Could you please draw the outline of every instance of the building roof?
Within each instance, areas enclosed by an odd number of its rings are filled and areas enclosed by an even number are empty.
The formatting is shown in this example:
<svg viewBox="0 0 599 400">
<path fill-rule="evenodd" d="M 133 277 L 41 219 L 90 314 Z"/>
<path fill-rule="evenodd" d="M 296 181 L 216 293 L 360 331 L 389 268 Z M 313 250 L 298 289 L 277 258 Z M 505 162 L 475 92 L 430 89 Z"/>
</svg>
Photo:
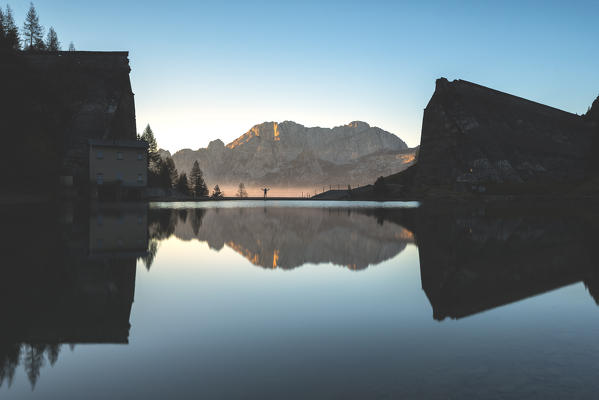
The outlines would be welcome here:
<svg viewBox="0 0 599 400">
<path fill-rule="evenodd" d="M 124 147 L 133 148 L 148 149 L 148 143 L 144 141 L 132 140 L 117 140 L 89 139 L 87 143 L 91 146 L 100 147 Z"/>
</svg>

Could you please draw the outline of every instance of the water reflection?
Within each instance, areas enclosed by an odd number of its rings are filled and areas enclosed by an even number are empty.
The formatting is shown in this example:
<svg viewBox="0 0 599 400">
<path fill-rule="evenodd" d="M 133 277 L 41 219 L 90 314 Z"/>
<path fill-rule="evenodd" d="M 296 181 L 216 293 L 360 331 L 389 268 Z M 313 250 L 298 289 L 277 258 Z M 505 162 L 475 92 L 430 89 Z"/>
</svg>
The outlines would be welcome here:
<svg viewBox="0 0 599 400">
<path fill-rule="evenodd" d="M 66 210 L 58 217 L 54 210 L 23 210 L 23 214 L 13 212 L 2 215 L 12 234 L 4 241 L 8 263 L 3 264 L 1 271 L 0 302 L 6 306 L 3 313 L 3 328 L 0 334 L 0 386 L 6 381 L 10 387 L 18 364 L 22 364 L 33 388 L 38 380 L 41 368 L 47 364 L 53 366 L 58 360 L 62 345 L 67 344 L 73 349 L 77 343 L 128 343 L 130 325 L 129 320 L 135 290 L 136 258 L 146 256 L 147 240 L 147 208 L 143 206 L 124 209 L 105 209 L 74 216 L 72 210 Z"/>
<path fill-rule="evenodd" d="M 248 208 L 196 209 L 150 209 L 150 237 L 154 239 L 165 239 L 172 235 L 182 240 L 199 240 L 207 243 L 210 248 L 218 251 L 227 246 L 246 258 L 254 265 L 269 269 L 279 268 L 292 269 L 306 264 L 333 263 L 356 271 L 387 260 L 399 254 L 408 243 L 413 243 L 413 233 L 394 222 L 385 223 L 361 210 L 326 208 Z"/>
<path fill-rule="evenodd" d="M 433 319 L 440 320 L 447 318 L 458 319 L 582 281 L 593 298 L 599 305 L 599 274 L 593 240 L 597 232 L 596 220 L 584 213 L 573 214 L 570 210 L 552 207 L 534 212 L 527 208 L 498 206 L 438 208 L 434 205 L 425 205 L 418 209 L 368 208 L 245 208 L 171 209 L 159 208 L 150 210 L 150 238 L 162 239 L 174 236 L 182 240 L 198 240 L 207 242 L 210 248 L 218 251 L 226 245 L 258 267 L 290 269 L 310 263 L 329 263 L 345 266 L 353 270 L 365 269 L 396 256 L 410 243 L 418 244 L 422 287 L 433 308 Z"/>
<path fill-rule="evenodd" d="M 582 213 L 578 210 L 554 208 L 539 210 L 527 208 L 484 207 L 476 209 L 455 209 L 450 212 L 437 210 L 432 207 L 423 207 L 417 214 L 415 229 L 419 249 L 422 286 L 433 308 L 433 317 L 438 320 L 464 317 L 543 293 L 578 282 L 583 282 L 594 299 L 599 305 L 599 272 L 595 240 L 597 236 L 598 220 L 592 214 Z"/>
<path fill-rule="evenodd" d="M 459 319 L 578 282 L 583 282 L 594 300 L 599 303 L 599 277 L 595 244 L 597 219 L 588 215 L 533 212 L 521 209 L 467 208 L 445 209 L 426 205 L 418 209 L 309 207 L 299 208 L 256 207 L 250 208 L 159 208 L 130 204 L 91 208 L 70 208 L 57 213 L 51 209 L 3 210 L 1 217 L 5 223 L 4 260 L 0 269 L 0 300 L 3 305 L 3 328 L 0 332 L 0 385 L 11 385 L 18 367 L 22 366 L 33 389 L 44 366 L 54 366 L 65 344 L 72 348 L 81 343 L 128 343 L 131 311 L 135 293 L 136 261 L 140 259 L 149 271 L 164 240 L 201 241 L 217 253 L 227 246 L 256 267 L 291 270 L 309 264 L 329 263 L 353 270 L 362 270 L 394 258 L 410 244 L 418 245 L 422 288 L 431 304 L 434 320 Z"/>
</svg>

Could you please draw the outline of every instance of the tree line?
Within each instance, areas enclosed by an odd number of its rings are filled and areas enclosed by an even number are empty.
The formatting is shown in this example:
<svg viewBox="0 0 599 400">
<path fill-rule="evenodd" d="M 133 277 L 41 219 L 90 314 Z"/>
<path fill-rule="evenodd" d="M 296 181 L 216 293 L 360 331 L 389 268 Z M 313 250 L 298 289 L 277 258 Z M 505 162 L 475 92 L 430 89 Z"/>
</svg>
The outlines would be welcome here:
<svg viewBox="0 0 599 400">
<path fill-rule="evenodd" d="M 138 135 L 138 139 L 148 143 L 148 185 L 151 187 L 156 187 L 168 190 L 174 189 L 181 194 L 198 198 L 206 198 L 211 197 L 215 199 L 223 198 L 224 194 L 218 185 L 215 186 L 211 195 L 209 197 L 209 191 L 205 182 L 202 171 L 197 160 L 194 163 L 189 176 L 184 172 L 179 173 L 176 168 L 174 162 L 170 156 L 163 157 L 159 154 L 158 145 L 153 132 L 149 124 L 148 124 L 141 135 Z"/>
<path fill-rule="evenodd" d="M 61 45 L 56 32 L 53 27 L 49 28 L 44 39 L 45 28 L 40 24 L 38 15 L 33 3 L 30 3 L 30 7 L 26 15 L 23 27 L 19 30 L 14 20 L 12 9 L 7 4 L 4 12 L 0 6 L 0 51 L 61 51 Z M 69 51 L 76 51 L 73 42 L 69 43 Z"/>
</svg>

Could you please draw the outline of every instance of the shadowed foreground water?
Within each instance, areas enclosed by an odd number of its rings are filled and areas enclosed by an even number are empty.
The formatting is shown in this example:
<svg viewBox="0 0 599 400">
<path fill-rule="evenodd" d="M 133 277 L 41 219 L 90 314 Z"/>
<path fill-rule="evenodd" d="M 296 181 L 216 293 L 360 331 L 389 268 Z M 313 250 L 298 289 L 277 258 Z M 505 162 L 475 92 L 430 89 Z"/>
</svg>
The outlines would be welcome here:
<svg viewBox="0 0 599 400">
<path fill-rule="evenodd" d="M 562 213 L 487 207 L 451 209 L 395 203 L 280 202 L 232 202 L 108 205 L 101 207 L 3 208 L 3 261 L 0 267 L 0 298 L 2 302 L 2 330 L 0 334 L 0 398 L 280 398 L 595 398 L 599 390 L 599 276 L 596 214 Z"/>
</svg>

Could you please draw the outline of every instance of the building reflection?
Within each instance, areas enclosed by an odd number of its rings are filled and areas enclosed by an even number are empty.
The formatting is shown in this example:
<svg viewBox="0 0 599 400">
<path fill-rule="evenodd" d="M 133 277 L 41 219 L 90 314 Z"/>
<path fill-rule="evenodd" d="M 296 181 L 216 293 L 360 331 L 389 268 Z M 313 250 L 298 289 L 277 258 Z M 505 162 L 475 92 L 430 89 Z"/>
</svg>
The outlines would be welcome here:
<svg viewBox="0 0 599 400">
<path fill-rule="evenodd" d="M 11 385 L 17 366 L 21 364 L 34 388 L 43 366 L 56 364 L 63 345 L 73 347 L 81 343 L 104 343 L 127 344 L 129 339 L 129 321 L 135 290 L 136 259 L 146 257 L 148 244 L 147 207 L 144 205 L 87 210 L 66 209 L 59 216 L 52 210 L 13 212 L 3 216 L 12 234 L 7 241 L 8 256 L 0 271 L 2 284 L 0 294 L 4 308 L 3 330 L 0 334 L 0 384 Z"/>
</svg>

